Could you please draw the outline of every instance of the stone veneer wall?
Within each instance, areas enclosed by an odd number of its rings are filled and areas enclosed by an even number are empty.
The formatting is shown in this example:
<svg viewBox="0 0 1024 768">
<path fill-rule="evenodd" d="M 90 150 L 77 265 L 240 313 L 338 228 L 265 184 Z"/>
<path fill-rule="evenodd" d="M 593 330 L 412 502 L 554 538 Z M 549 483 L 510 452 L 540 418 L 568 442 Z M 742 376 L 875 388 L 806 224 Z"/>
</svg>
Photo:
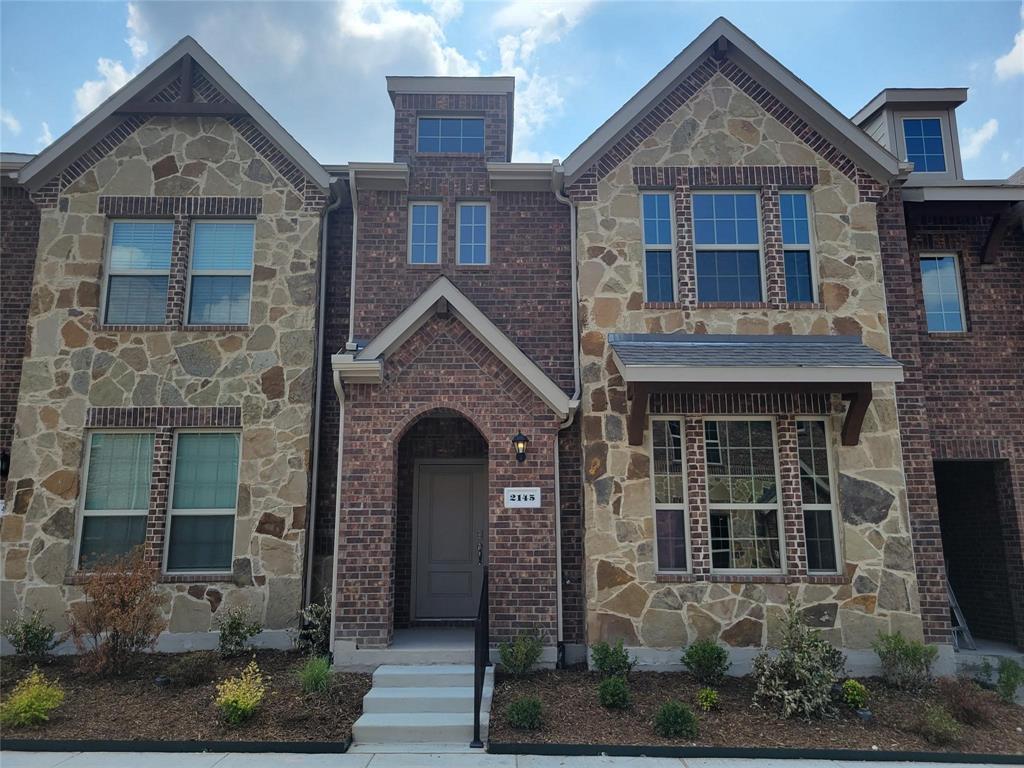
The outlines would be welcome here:
<svg viewBox="0 0 1024 768">
<path fill-rule="evenodd" d="M 855 334 L 886 355 L 890 350 L 875 207 L 879 189 L 860 171 L 728 60 L 708 60 L 589 170 L 570 191 L 579 204 L 579 254 L 582 333 L 588 642 L 621 636 L 628 644 L 671 649 L 706 636 L 737 646 L 759 646 L 776 640 L 777 618 L 790 594 L 808 608 L 805 616 L 839 646 L 866 649 L 879 630 L 898 630 L 917 638 L 922 633 L 893 386 L 876 386 L 858 446 L 844 447 L 833 441 L 841 516 L 842 570 L 834 577 L 802 576 L 802 520 L 791 497 L 785 511 L 788 576 L 715 576 L 695 557 L 695 575 L 655 574 L 648 449 L 628 445 L 625 429 L 627 394 L 605 340 L 610 332 L 670 332 L 744 334 Z M 692 188 L 756 188 L 761 192 L 768 300 L 757 305 L 696 303 L 689 206 Z M 674 190 L 679 302 L 671 304 L 644 304 L 640 193 L 645 187 Z M 777 203 L 780 189 L 811 189 L 815 257 L 818 271 L 818 304 L 788 305 L 785 300 Z M 706 511 L 703 507 L 702 415 L 724 410 L 698 398 L 652 402 L 652 412 L 686 413 L 691 519 L 690 538 L 697 556 L 706 554 Z M 793 414 L 806 413 L 808 407 L 774 398 L 747 400 L 728 398 L 723 409 L 733 413 L 767 413 L 777 416 L 783 477 L 795 470 L 790 443 Z M 832 435 L 838 435 L 843 409 L 835 402 L 821 406 L 832 411 Z"/>
<path fill-rule="evenodd" d="M 252 124 L 242 120 L 156 117 L 138 122 L 134 117 L 43 189 L 37 199 L 43 207 L 29 326 L 30 343 L 23 369 L 10 480 L 5 494 L 12 513 L 3 518 L 3 601 L 5 614 L 19 607 L 44 609 L 48 620 L 64 628 L 66 610 L 80 598 L 73 562 L 86 428 L 140 425 L 157 433 L 146 551 L 151 562 L 161 562 L 172 435 L 177 427 L 193 425 L 242 426 L 241 461 L 233 570 L 230 575 L 165 575 L 164 608 L 171 632 L 209 631 L 215 617 L 233 606 L 248 605 L 268 629 L 295 625 L 300 604 L 310 452 L 311 394 L 320 216 L 327 195 L 284 163 L 281 155 Z M 109 219 L 119 217 L 173 218 L 175 229 L 166 325 L 104 327 L 98 313 Z M 250 324 L 243 326 L 185 327 L 183 313 L 191 220 L 227 216 L 256 220 Z"/>
</svg>

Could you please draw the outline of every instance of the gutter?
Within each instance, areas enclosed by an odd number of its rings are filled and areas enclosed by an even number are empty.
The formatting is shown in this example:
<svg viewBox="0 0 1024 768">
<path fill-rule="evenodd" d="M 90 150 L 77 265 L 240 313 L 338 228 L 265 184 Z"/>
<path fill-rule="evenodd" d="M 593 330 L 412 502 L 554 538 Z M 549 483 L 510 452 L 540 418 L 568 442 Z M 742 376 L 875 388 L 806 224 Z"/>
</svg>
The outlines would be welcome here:
<svg viewBox="0 0 1024 768">
<path fill-rule="evenodd" d="M 345 350 L 355 350 L 357 346 L 354 341 L 354 330 L 356 286 L 358 228 L 358 205 L 356 183 L 356 170 L 349 168 L 349 189 L 352 207 L 352 234 L 350 262 L 351 266 L 349 302 L 349 332 Z M 336 387 L 341 397 L 340 380 L 336 378 Z M 339 452 L 342 447 L 339 442 Z"/>
<path fill-rule="evenodd" d="M 334 542 L 332 558 L 333 563 L 332 574 L 331 611 L 329 648 L 332 659 L 336 640 L 337 604 L 338 575 L 339 569 L 337 543 L 339 535 L 343 457 L 345 413 L 345 395 L 339 371 L 333 371 L 334 386 L 339 400 L 339 421 L 337 471 L 335 493 L 336 500 L 334 520 Z"/>
</svg>

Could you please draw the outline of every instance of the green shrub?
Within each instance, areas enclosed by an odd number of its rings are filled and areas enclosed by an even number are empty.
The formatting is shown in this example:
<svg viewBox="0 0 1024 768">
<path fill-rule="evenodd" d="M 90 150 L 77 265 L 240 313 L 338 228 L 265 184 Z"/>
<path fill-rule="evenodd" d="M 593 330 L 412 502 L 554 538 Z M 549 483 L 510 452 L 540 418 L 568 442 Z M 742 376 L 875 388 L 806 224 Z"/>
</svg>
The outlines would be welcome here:
<svg viewBox="0 0 1024 768">
<path fill-rule="evenodd" d="M 795 601 L 791 596 L 782 630 L 782 646 L 777 656 L 763 652 L 754 659 L 753 674 L 757 684 L 755 700 L 769 703 L 785 718 L 798 715 L 808 718 L 828 715 L 834 712 L 831 696 L 832 688 L 844 674 L 845 657 L 816 631 L 804 625 L 800 618 Z"/>
<path fill-rule="evenodd" d="M 0 724 L 9 727 L 18 727 L 39 725 L 49 720 L 50 713 L 63 703 L 65 695 L 59 683 L 49 681 L 35 666 L 27 676 L 18 682 L 0 707 Z"/>
<path fill-rule="evenodd" d="M 853 709 L 866 709 L 869 697 L 866 687 L 858 681 L 853 679 L 847 679 L 842 686 L 842 697 L 845 704 Z"/>
<path fill-rule="evenodd" d="M 300 670 L 299 676 L 303 692 L 307 694 L 325 692 L 329 685 L 332 673 L 330 661 L 327 657 L 321 656 L 309 657 Z"/>
<path fill-rule="evenodd" d="M 502 642 L 499 646 L 499 657 L 502 668 L 511 675 L 518 677 L 526 675 L 539 660 L 542 652 L 542 642 L 538 636 L 524 633 L 517 636 L 513 642 Z"/>
<path fill-rule="evenodd" d="M 630 657 L 629 653 L 624 648 L 621 638 L 613 647 L 603 640 L 591 646 L 591 656 L 594 668 L 604 677 L 627 677 L 636 663 L 635 657 Z"/>
<path fill-rule="evenodd" d="M 962 733 L 962 728 L 948 711 L 941 705 L 930 704 L 925 706 L 921 717 L 917 724 L 917 732 L 930 743 L 941 746 L 953 744 L 960 740 Z"/>
<path fill-rule="evenodd" d="M 1002 700 L 1008 703 L 1014 703 L 1017 689 L 1024 684 L 1024 668 L 1011 658 L 1003 657 L 999 663 L 996 690 Z"/>
<path fill-rule="evenodd" d="M 731 665 L 727 649 L 719 645 L 715 641 L 708 639 L 703 639 L 695 642 L 686 649 L 682 657 L 682 662 L 699 683 L 706 686 L 713 686 L 721 683 Z"/>
<path fill-rule="evenodd" d="M 656 714 L 654 721 L 654 730 L 661 737 L 671 739 L 696 739 L 698 732 L 698 720 L 692 711 L 682 703 L 675 701 L 670 701 L 662 705 Z"/>
<path fill-rule="evenodd" d="M 880 632 L 872 645 L 881 662 L 883 678 L 888 685 L 899 690 L 916 691 L 926 686 L 931 680 L 931 666 L 937 656 L 937 648 L 916 640 L 908 640 L 899 632 L 889 634 Z"/>
<path fill-rule="evenodd" d="M 968 725 L 976 725 L 989 722 L 992 718 L 992 708 L 987 694 L 973 681 L 967 678 L 959 677 L 955 678 L 943 678 L 937 681 L 936 688 L 946 708 L 958 722 Z"/>
<path fill-rule="evenodd" d="M 702 711 L 707 712 L 718 709 L 719 703 L 719 695 L 717 691 L 712 688 L 705 687 L 698 690 L 696 698 L 698 706 Z"/>
<path fill-rule="evenodd" d="M 598 687 L 598 697 L 601 704 L 606 708 L 620 710 L 627 708 L 630 703 L 630 697 L 628 685 L 626 679 L 620 676 L 612 676 L 602 680 Z"/>
<path fill-rule="evenodd" d="M 326 656 L 330 651 L 330 633 L 331 609 L 328 595 L 326 591 L 319 602 L 313 602 L 301 612 L 300 628 L 295 640 L 296 649 L 304 655 L 317 656 Z"/>
<path fill-rule="evenodd" d="M 262 701 L 266 691 L 264 679 L 254 659 L 247 666 L 238 677 L 228 678 L 217 685 L 217 696 L 215 702 L 226 722 L 232 725 L 237 725 L 251 718 Z"/>
<path fill-rule="evenodd" d="M 212 652 L 198 652 L 180 655 L 168 665 L 167 674 L 174 684 L 186 687 L 194 687 L 208 683 L 216 678 L 218 667 L 218 660 L 216 654 Z"/>
<path fill-rule="evenodd" d="M 59 640 L 53 627 L 44 620 L 42 611 L 37 610 L 30 613 L 23 612 L 3 624 L 2 633 L 9 641 L 18 655 L 34 661 L 42 661 L 57 644 Z"/>
<path fill-rule="evenodd" d="M 535 697 L 524 697 L 511 702 L 505 710 L 506 720 L 511 727 L 520 730 L 535 730 L 541 727 L 542 721 L 542 706 L 540 700 Z"/>
<path fill-rule="evenodd" d="M 222 657 L 227 658 L 238 656 L 246 652 L 249 647 L 249 640 L 260 632 L 262 627 L 259 622 L 252 620 L 248 608 L 236 607 L 227 611 L 225 616 L 219 619 L 219 651 Z"/>
</svg>

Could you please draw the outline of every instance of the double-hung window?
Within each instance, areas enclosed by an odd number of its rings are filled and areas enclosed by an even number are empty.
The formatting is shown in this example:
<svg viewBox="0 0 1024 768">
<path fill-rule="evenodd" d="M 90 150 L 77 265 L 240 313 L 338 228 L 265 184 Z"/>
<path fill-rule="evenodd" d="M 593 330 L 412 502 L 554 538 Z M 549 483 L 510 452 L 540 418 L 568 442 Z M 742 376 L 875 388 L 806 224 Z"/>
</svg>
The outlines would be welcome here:
<svg viewBox="0 0 1024 768">
<path fill-rule="evenodd" d="M 836 526 L 832 487 L 828 431 L 824 419 L 802 419 L 797 421 L 798 453 L 808 569 L 810 573 L 835 573 L 837 569 Z"/>
<path fill-rule="evenodd" d="M 78 567 L 87 570 L 104 561 L 126 555 L 144 543 L 149 502 L 153 444 L 153 435 L 149 433 L 127 432 L 93 432 L 88 435 L 85 466 L 85 490 L 82 503 Z"/>
<path fill-rule="evenodd" d="M 706 439 L 713 429 L 718 439 L 718 464 L 706 455 L 706 473 L 710 520 L 712 571 L 780 571 L 782 567 L 777 461 L 773 421 L 769 419 L 737 420 L 721 419 L 705 421 L 706 451 L 710 441 Z"/>
<path fill-rule="evenodd" d="M 718 302 L 758 302 L 762 301 L 761 244 L 757 194 L 752 192 L 737 193 L 696 193 L 692 197 L 696 255 L 697 301 Z"/>
<path fill-rule="evenodd" d="M 418 121 L 417 151 L 427 153 L 457 153 L 478 154 L 484 152 L 484 118 L 458 118 L 420 117 Z"/>
<path fill-rule="evenodd" d="M 946 172 L 946 163 L 944 153 L 942 130 L 942 122 L 940 118 L 906 118 L 902 119 L 906 154 L 906 159 L 914 164 L 914 172 Z"/>
<path fill-rule="evenodd" d="M 197 222 L 193 229 L 192 253 L 188 307 L 188 325 L 217 324 L 249 324 L 250 298 L 254 243 L 254 222 Z"/>
<path fill-rule="evenodd" d="M 460 203 L 457 208 L 458 218 L 457 251 L 459 265 L 486 265 L 489 260 L 489 206 L 485 203 Z"/>
<path fill-rule="evenodd" d="M 965 327 L 961 286 L 957 258 L 954 254 L 930 254 L 921 256 L 920 261 L 922 284 L 928 332 L 964 332 Z"/>
<path fill-rule="evenodd" d="M 168 542 L 166 552 L 166 571 L 171 572 L 225 572 L 231 570 L 232 562 L 239 465 L 239 434 L 231 432 L 179 432 L 176 437 L 172 476 Z"/>
<path fill-rule="evenodd" d="M 438 264 L 440 259 L 440 203 L 414 203 L 410 205 L 409 222 L 409 264 Z"/>
<path fill-rule="evenodd" d="M 662 571 L 683 571 L 687 569 L 687 548 L 683 435 L 683 422 L 677 418 L 656 418 L 651 421 L 652 478 L 657 548 L 657 570 Z"/>
<path fill-rule="evenodd" d="M 110 230 L 104 312 L 104 323 L 111 324 L 147 325 L 163 324 L 166 320 L 166 314 L 173 231 L 173 221 L 113 221 Z"/>
<path fill-rule="evenodd" d="M 645 286 L 645 297 L 648 302 L 672 302 L 675 298 L 675 283 L 673 259 L 672 195 L 666 192 L 647 192 L 642 194 Z"/>
<path fill-rule="evenodd" d="M 806 193 L 783 193 L 779 195 L 787 298 L 787 302 L 813 302 L 815 297 L 809 214 L 808 197 Z"/>
</svg>

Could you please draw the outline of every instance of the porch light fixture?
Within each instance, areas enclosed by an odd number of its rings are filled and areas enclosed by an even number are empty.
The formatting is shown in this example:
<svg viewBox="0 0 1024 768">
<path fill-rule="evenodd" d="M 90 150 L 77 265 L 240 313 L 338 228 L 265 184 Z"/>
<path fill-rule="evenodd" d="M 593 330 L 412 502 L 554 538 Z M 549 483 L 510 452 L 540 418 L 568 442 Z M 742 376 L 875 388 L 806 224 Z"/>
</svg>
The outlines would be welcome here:
<svg viewBox="0 0 1024 768">
<path fill-rule="evenodd" d="M 529 438 L 524 435 L 520 431 L 512 438 L 512 442 L 515 449 L 517 462 L 521 462 L 525 461 L 528 445 L 530 441 Z"/>
</svg>

